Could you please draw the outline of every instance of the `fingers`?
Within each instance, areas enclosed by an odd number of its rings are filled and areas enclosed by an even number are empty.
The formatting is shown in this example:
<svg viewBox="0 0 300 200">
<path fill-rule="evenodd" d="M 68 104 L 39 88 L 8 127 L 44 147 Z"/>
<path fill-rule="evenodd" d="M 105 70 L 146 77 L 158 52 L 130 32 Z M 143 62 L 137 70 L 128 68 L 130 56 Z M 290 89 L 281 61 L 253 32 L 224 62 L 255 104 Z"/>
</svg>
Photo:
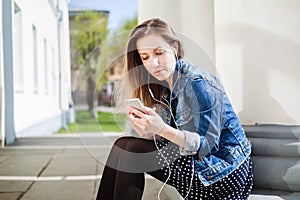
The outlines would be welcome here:
<svg viewBox="0 0 300 200">
<path fill-rule="evenodd" d="M 145 109 L 148 113 L 150 115 L 156 115 L 157 114 L 156 111 L 156 107 L 151 108 L 147 107 L 145 107 Z"/>
<path fill-rule="evenodd" d="M 136 121 L 140 119 L 135 117 L 134 117 L 131 115 L 133 114 L 129 115 L 130 122 L 131 122 L 134 129 L 139 136 L 146 139 L 153 139 L 153 134 L 151 133 L 149 133 L 144 130 L 145 128 L 145 126 L 141 125 Z"/>
<path fill-rule="evenodd" d="M 150 119 L 146 119 L 138 117 L 135 117 L 134 114 L 129 114 L 128 116 L 131 122 L 132 123 L 140 128 L 140 129 L 145 130 L 146 128 L 150 123 Z"/>
<path fill-rule="evenodd" d="M 143 112 L 139 110 L 134 108 L 134 107 L 129 106 L 128 109 L 128 113 L 131 113 L 135 115 L 140 118 L 143 118 L 147 120 L 147 118 L 149 115 L 148 114 Z"/>
<path fill-rule="evenodd" d="M 156 113 L 154 109 L 147 107 L 145 107 L 147 114 L 144 113 L 140 111 L 139 110 L 129 106 L 128 109 L 128 116 L 131 122 L 134 126 L 138 128 L 144 133 L 154 133 L 160 130 L 164 123 L 160 116 Z"/>
</svg>

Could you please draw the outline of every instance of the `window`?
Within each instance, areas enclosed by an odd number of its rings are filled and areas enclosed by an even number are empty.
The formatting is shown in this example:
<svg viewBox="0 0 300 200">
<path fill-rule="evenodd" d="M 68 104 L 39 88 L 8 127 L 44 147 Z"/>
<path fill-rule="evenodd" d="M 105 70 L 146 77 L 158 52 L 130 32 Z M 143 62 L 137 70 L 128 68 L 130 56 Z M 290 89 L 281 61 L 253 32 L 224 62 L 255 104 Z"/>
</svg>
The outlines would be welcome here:
<svg viewBox="0 0 300 200">
<path fill-rule="evenodd" d="M 114 67 L 110 67 L 110 75 L 114 75 Z"/>
<path fill-rule="evenodd" d="M 38 91 L 38 57 L 37 52 L 38 54 L 37 47 L 37 31 L 35 26 L 33 24 L 32 29 L 32 38 L 33 36 L 32 40 L 33 44 L 32 43 L 33 49 L 32 47 L 33 51 L 33 74 L 34 72 L 33 77 L 33 87 L 34 93 L 37 93 Z"/>
<path fill-rule="evenodd" d="M 21 10 L 18 6 L 18 5 L 14 3 L 14 8 L 13 35 L 13 60 L 14 70 L 13 68 L 14 74 L 14 90 L 18 92 L 23 91 L 23 63 L 22 38 L 22 14 Z"/>
<path fill-rule="evenodd" d="M 46 95 L 48 92 L 48 60 L 47 55 L 48 57 L 47 46 L 47 41 L 44 37 L 44 87 Z"/>
<path fill-rule="evenodd" d="M 52 81 L 51 79 L 52 92 L 54 96 L 56 93 L 55 94 L 56 90 L 55 92 L 56 85 L 56 81 L 55 83 L 56 80 L 55 67 L 55 60 L 56 62 L 55 55 L 55 49 L 53 46 L 52 49 L 51 54 L 52 52 L 51 59 L 51 67 L 52 71 L 51 73 Z"/>
</svg>

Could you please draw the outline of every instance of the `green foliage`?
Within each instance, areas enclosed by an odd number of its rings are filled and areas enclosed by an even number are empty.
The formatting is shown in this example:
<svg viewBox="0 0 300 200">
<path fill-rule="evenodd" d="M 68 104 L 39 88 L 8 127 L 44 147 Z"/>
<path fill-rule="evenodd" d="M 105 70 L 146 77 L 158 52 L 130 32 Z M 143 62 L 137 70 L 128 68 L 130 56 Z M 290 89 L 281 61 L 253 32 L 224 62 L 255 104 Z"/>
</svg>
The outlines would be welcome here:
<svg viewBox="0 0 300 200">
<path fill-rule="evenodd" d="M 123 61 L 125 50 L 126 45 L 129 38 L 130 33 L 133 28 L 137 25 L 138 21 L 137 22 L 137 17 L 134 18 L 125 20 L 125 21 L 116 32 L 114 32 L 108 39 L 107 37 L 107 41 L 103 47 L 102 52 L 101 58 L 100 59 L 100 63 L 106 63 L 106 66 L 109 66 L 111 64 L 123 65 Z M 102 86 L 106 81 L 105 76 L 101 76 L 99 80 L 98 81 L 97 86 L 98 90 L 100 90 Z"/>
<path fill-rule="evenodd" d="M 76 58 L 75 62 L 77 67 L 85 67 L 87 73 L 94 73 L 98 71 L 99 65 L 98 60 L 101 54 L 101 48 L 102 44 L 106 39 L 108 33 L 107 24 L 107 16 L 104 16 L 101 12 L 91 11 L 82 12 L 75 16 L 74 21 L 74 29 L 76 30 L 71 33 L 71 40 L 73 40 L 76 53 Z"/>
<path fill-rule="evenodd" d="M 115 37 L 113 44 L 112 43 L 110 47 L 112 50 L 112 52 L 118 55 L 123 55 L 125 52 L 125 48 L 131 32 L 133 28 L 137 25 L 138 21 L 136 16 L 135 18 L 126 20 L 124 23 L 116 33 L 114 33 L 114 39 Z"/>
<path fill-rule="evenodd" d="M 81 73 L 81 80 L 93 80 L 96 86 L 96 89 L 92 86 L 88 87 L 89 94 L 94 93 L 96 90 L 101 91 L 102 87 L 107 81 L 105 71 L 109 65 L 113 63 L 122 66 L 126 44 L 128 40 L 130 32 L 137 24 L 137 18 L 126 20 L 117 31 L 108 38 L 108 34 L 109 32 L 107 28 L 108 18 L 100 12 L 90 11 L 86 11 L 80 13 L 75 16 L 72 26 L 71 37 L 72 46 L 74 47 L 73 54 L 75 54 L 72 66 L 73 71 L 80 69 Z M 93 101 L 91 96 L 88 101 Z"/>
<path fill-rule="evenodd" d="M 125 22 L 121 28 L 122 31 L 130 31 L 135 27 L 137 26 L 138 22 L 137 17 L 133 18 L 131 21 L 130 19 L 125 21 Z"/>
<path fill-rule="evenodd" d="M 126 114 L 115 114 L 103 112 L 98 112 L 98 116 L 97 119 L 91 118 L 89 112 L 87 111 L 79 111 L 77 112 L 76 113 L 76 122 L 72 124 L 69 125 L 68 130 L 62 129 L 59 130 L 58 133 L 62 133 L 93 132 L 119 132 L 123 131 L 125 127 L 125 123 L 127 116 Z"/>
</svg>

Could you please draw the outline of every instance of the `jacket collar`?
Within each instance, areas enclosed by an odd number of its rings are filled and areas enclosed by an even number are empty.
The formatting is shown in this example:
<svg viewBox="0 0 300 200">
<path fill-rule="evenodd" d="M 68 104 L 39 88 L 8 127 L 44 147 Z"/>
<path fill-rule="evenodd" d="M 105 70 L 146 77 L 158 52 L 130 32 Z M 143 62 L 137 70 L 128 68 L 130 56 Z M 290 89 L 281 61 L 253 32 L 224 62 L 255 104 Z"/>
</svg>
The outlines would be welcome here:
<svg viewBox="0 0 300 200">
<path fill-rule="evenodd" d="M 176 63 L 172 81 L 173 81 L 172 85 L 173 89 L 172 90 L 171 99 L 173 99 L 177 97 L 180 89 L 180 86 L 182 82 L 182 75 L 181 73 L 182 69 L 182 65 L 185 64 L 184 61 L 180 60 L 177 60 Z M 169 88 L 164 87 L 163 89 L 163 93 L 162 93 L 164 98 L 167 98 L 169 94 Z"/>
</svg>

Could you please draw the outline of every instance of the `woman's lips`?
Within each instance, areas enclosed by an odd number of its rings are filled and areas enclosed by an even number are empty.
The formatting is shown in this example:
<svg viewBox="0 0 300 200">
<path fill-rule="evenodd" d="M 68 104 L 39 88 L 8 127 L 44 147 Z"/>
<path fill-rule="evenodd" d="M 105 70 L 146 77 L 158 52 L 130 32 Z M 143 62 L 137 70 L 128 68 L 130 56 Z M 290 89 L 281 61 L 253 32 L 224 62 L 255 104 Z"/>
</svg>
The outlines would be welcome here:
<svg viewBox="0 0 300 200">
<path fill-rule="evenodd" d="M 155 76 L 156 75 L 160 75 L 160 73 L 164 70 L 162 69 L 154 71 Z"/>
</svg>

